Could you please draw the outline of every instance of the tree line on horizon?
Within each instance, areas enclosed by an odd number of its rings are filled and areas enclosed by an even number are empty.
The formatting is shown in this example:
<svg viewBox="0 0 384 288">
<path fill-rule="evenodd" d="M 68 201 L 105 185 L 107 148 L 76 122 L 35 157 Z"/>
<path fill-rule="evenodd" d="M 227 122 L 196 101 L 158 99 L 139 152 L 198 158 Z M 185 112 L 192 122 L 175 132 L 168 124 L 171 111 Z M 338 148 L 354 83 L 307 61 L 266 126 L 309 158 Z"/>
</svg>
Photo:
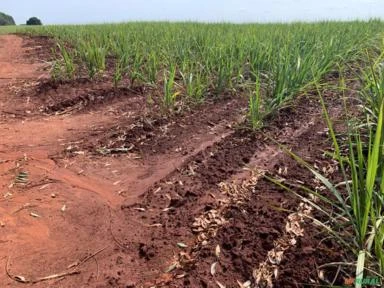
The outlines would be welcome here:
<svg viewBox="0 0 384 288">
<path fill-rule="evenodd" d="M 0 12 L 0 26 L 9 26 L 16 25 L 16 22 L 15 22 L 13 17 L 9 15 L 2 12 Z M 42 23 L 40 19 L 36 17 L 32 17 L 28 19 L 24 25 L 42 25 Z"/>
</svg>

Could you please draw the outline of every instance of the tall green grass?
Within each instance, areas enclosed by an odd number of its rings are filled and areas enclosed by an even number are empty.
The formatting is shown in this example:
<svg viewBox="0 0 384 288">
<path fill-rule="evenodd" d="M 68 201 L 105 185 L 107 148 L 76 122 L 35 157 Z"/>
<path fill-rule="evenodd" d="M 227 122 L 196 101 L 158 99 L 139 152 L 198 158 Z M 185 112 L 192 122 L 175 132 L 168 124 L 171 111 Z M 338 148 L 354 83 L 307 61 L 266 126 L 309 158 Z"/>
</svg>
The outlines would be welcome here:
<svg viewBox="0 0 384 288">
<path fill-rule="evenodd" d="M 261 127 L 262 125 L 263 118 L 262 105 L 261 92 L 260 83 L 259 79 L 256 79 L 255 90 L 250 93 L 249 104 L 249 117 L 252 129 L 256 129 Z"/>
<path fill-rule="evenodd" d="M 361 288 L 362 279 L 368 275 L 377 276 L 384 280 L 384 164 L 384 99 L 381 95 L 384 95 L 384 74 L 377 67 L 377 60 L 363 69 L 361 97 L 367 117 L 358 125 L 347 120 L 345 124 L 347 131 L 344 139 L 340 140 L 328 113 L 326 104 L 317 85 L 317 89 L 334 149 L 333 157 L 337 162 L 343 179 L 342 183 L 332 183 L 332 181 L 302 159 L 287 149 L 283 149 L 300 163 L 309 169 L 313 174 L 326 188 L 329 192 L 331 197 L 326 197 L 306 187 L 302 187 L 304 191 L 317 197 L 318 203 L 305 199 L 327 219 L 328 225 L 322 226 L 341 242 L 345 249 L 346 255 L 354 255 L 356 287 Z M 340 95 L 343 95 L 346 89 L 344 79 L 341 79 Z M 271 179 L 276 184 L 298 195 L 287 186 L 275 180 Z M 346 105 L 346 115 L 348 110 Z"/>
<path fill-rule="evenodd" d="M 177 67 L 175 74 L 175 83 L 181 96 L 200 102 L 206 97 L 227 94 L 240 94 L 248 87 L 254 86 L 259 75 L 266 92 L 264 99 L 266 109 L 274 110 L 290 99 L 308 85 L 321 78 L 339 63 L 353 58 L 360 51 L 370 45 L 371 41 L 384 27 L 380 21 L 373 20 L 366 22 L 333 22 L 278 24 L 202 24 L 196 23 L 138 22 L 118 24 L 67 26 L 45 26 L 36 28 L 20 27 L 18 31 L 23 33 L 44 34 L 54 37 L 61 42 L 69 43 L 75 53 L 67 53 L 74 58 L 73 62 L 86 67 L 89 77 L 93 78 L 105 71 L 107 61 L 115 61 L 113 82 L 116 86 L 126 77 L 131 85 L 150 85 L 166 92 L 163 88 L 164 76 L 172 73 L 172 67 Z"/>
</svg>

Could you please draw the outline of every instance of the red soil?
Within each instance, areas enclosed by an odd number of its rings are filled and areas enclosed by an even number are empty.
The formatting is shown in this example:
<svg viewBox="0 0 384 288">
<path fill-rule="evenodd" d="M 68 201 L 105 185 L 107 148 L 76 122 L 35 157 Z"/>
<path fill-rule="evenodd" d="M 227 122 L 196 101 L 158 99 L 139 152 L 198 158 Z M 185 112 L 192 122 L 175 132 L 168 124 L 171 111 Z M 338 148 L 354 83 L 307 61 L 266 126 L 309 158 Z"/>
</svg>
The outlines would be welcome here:
<svg viewBox="0 0 384 288">
<path fill-rule="evenodd" d="M 287 167 L 285 178 L 296 179 L 312 185 L 313 177 L 282 153 L 266 136 L 271 137 L 293 149 L 310 160 L 327 165 L 327 160 L 322 158 L 322 150 L 328 146 L 319 102 L 309 97 L 301 99 L 294 108 L 281 111 L 263 132 L 254 134 L 241 128 L 247 99 L 237 98 L 209 100 L 204 104 L 164 118 L 158 104 L 147 102 L 151 91 L 140 89 L 113 88 L 110 81 L 81 81 L 52 84 L 48 79 L 45 63 L 38 58 L 47 57 L 42 47 L 33 50 L 34 45 L 44 45 L 46 39 L 31 40 L 9 35 L 0 37 L 0 185 L 2 192 L 0 203 L 0 264 L 6 268 L 0 275 L 0 287 L 19 287 L 21 282 L 35 282 L 34 287 L 217 287 L 216 280 L 230 287 L 238 287 L 237 281 L 253 281 L 252 272 L 265 259 L 274 242 L 283 234 L 289 212 L 297 208 L 299 200 L 263 179 L 255 183 L 245 201 L 224 206 L 219 200 L 224 197 L 217 185 L 221 182 L 241 182 L 251 178 L 251 174 L 243 168 L 264 170 L 275 176 L 280 168 Z M 316 265 L 340 260 L 341 255 L 331 242 L 320 241 L 324 236 L 309 224 L 305 228 L 305 236 L 286 252 L 286 258 L 281 264 L 279 276 L 274 282 L 276 287 L 303 287 L 312 280 L 317 282 Z M 191 226 L 196 218 L 213 209 L 220 211 L 227 222 L 218 228 L 215 236 L 202 246 Z M 28 182 L 11 185 L 21 172 L 28 172 Z M 216 275 L 210 275 L 210 267 L 215 261 L 219 262 Z M 221 257 L 217 260 L 214 251 L 218 244 L 221 248 Z M 175 261 L 179 264 L 174 270 L 165 272 Z M 39 278 L 52 275 L 54 279 L 45 281 Z M 188 247 L 182 248 L 176 243 L 185 243 Z M 334 107 L 341 107 L 337 101 L 333 101 Z M 120 154 L 118 148 L 127 148 Z M 56 274 L 66 273 L 61 278 Z"/>
</svg>

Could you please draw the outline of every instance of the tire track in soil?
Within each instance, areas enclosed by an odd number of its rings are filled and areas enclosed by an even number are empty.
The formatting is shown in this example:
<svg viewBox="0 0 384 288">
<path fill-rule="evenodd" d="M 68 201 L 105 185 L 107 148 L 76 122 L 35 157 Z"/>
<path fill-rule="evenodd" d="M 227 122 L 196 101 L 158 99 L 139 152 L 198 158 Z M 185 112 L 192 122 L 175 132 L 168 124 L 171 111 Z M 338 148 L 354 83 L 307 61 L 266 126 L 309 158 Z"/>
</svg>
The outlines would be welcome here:
<svg viewBox="0 0 384 288">
<path fill-rule="evenodd" d="M 247 131 L 238 130 L 196 155 L 176 171 L 155 185 L 144 195 L 140 204 L 122 206 L 122 211 L 115 211 L 118 218 L 126 218 L 122 223 L 114 223 L 115 237 L 125 248 L 119 250 L 117 258 L 125 262 L 126 257 L 139 254 L 140 258 L 129 271 L 117 270 L 118 274 L 105 274 L 108 287 L 124 287 L 122 283 L 132 283 L 138 287 L 150 287 L 150 285 L 170 285 L 175 275 L 180 275 L 187 271 L 191 276 L 174 282 L 172 287 L 216 287 L 209 274 L 209 267 L 205 261 L 204 270 L 189 267 L 167 273 L 163 272 L 178 259 L 180 250 L 175 243 L 182 242 L 191 247 L 195 246 L 196 237 L 190 228 L 196 216 L 217 207 L 216 198 L 221 198 L 217 186 L 220 182 L 245 176 L 242 167 L 255 165 L 268 170 L 273 170 L 277 164 L 284 164 L 285 158 L 269 142 L 260 135 L 255 135 Z M 236 276 L 241 280 L 249 280 L 252 273 L 253 266 L 265 259 L 267 253 L 273 246 L 273 241 L 282 234 L 288 212 L 277 212 L 273 207 L 294 210 L 298 203 L 297 199 L 263 180 L 255 186 L 255 192 L 249 202 L 249 207 L 243 207 L 248 213 L 244 214 L 240 207 L 232 206 L 225 218 L 236 220 L 219 231 L 226 259 L 223 263 L 222 271 L 229 275 L 223 280 L 231 280 L 230 284 L 239 285 L 234 280 Z M 304 97 L 294 108 L 289 108 L 281 112 L 266 131 L 268 135 L 293 148 L 302 147 L 310 150 L 314 145 L 307 133 L 314 133 L 314 141 L 326 140 L 326 136 L 316 133 L 325 129 L 318 101 Z M 192 257 L 197 256 L 199 260 L 206 259 L 212 260 L 213 250 L 205 249 L 198 253 L 189 248 L 185 251 Z M 247 237 L 242 244 L 238 236 L 243 234 Z M 150 271 L 144 277 L 141 271 Z M 129 238 L 125 232 L 129 230 Z"/>
<path fill-rule="evenodd" d="M 62 153 L 57 154 L 51 157 L 61 166 L 71 163 L 75 170 L 81 171 L 86 170 L 90 173 L 104 177 L 103 169 L 97 163 L 102 162 L 120 168 L 114 171 L 120 195 L 124 196 L 127 202 L 136 203 L 141 195 L 156 182 L 177 170 L 194 156 L 233 132 L 233 126 L 244 119 L 243 115 L 246 104 L 246 100 L 242 98 L 235 98 L 209 102 L 192 110 L 187 110 L 182 113 L 166 117 L 161 114 L 154 113 L 147 118 L 142 116 L 133 117 L 128 121 L 121 120 L 106 127 L 97 128 L 73 143 L 63 143 L 64 146 L 71 147 L 70 151 L 66 150 Z M 119 149 L 124 149 L 132 145 L 132 149 L 123 153 L 117 152 L 102 157 L 100 151 Z M 79 154 L 86 154 L 83 156 L 75 156 Z"/>
<path fill-rule="evenodd" d="M 249 197 L 246 202 L 237 206 L 233 205 L 226 212 L 226 218 L 230 221 L 221 228 L 211 243 L 197 252 L 197 263 L 196 268 L 190 272 L 190 276 L 187 281 L 193 288 L 199 280 L 202 287 L 216 287 L 215 280 L 230 287 L 237 286 L 236 280 L 242 283 L 249 280 L 254 284 L 253 271 L 268 258 L 267 253 L 273 249 L 275 241 L 279 241 L 284 233 L 288 215 L 298 208 L 299 199 L 276 186 L 261 178 L 255 186 L 248 189 Z M 274 287 L 302 287 L 318 279 L 316 273 L 317 265 L 340 260 L 342 256 L 339 249 L 328 249 L 336 247 L 332 240 L 325 245 L 320 241 L 324 235 L 308 221 L 306 221 L 303 238 L 299 237 L 297 243 L 284 253 L 282 263 L 276 266 L 278 275 L 277 281 L 272 275 Z M 315 162 L 320 167 L 327 167 L 329 160 L 323 157 L 323 151 L 330 147 L 325 131 L 326 126 L 321 119 L 315 119 L 313 125 L 304 128 L 293 137 L 284 138 L 279 141 L 284 142 L 287 147 L 308 161 Z M 277 146 L 272 146 L 268 153 L 273 156 L 264 167 L 272 177 L 288 179 L 290 183 L 305 184 L 315 189 L 314 177 L 311 173 L 282 152 Z M 222 246 L 222 253 L 220 258 L 216 277 L 212 277 L 209 272 L 211 264 L 218 261 L 214 253 L 216 245 Z M 252 167 L 258 168 L 263 167 L 259 161 L 263 158 L 259 155 L 252 161 Z M 231 179 L 241 185 L 243 178 L 242 174 L 236 175 Z M 341 106 L 339 102 L 336 108 L 340 114 Z M 185 283 L 180 283 L 175 287 L 182 287 Z"/>
<path fill-rule="evenodd" d="M 248 187 L 249 198 L 239 205 L 232 205 L 225 209 L 225 217 L 229 222 L 221 227 L 212 242 L 205 246 L 191 249 L 191 256 L 196 259 L 196 265 L 186 271 L 188 276 L 172 283 L 171 287 L 218 287 L 216 280 L 228 287 L 238 287 L 237 279 L 241 283 L 251 280 L 254 284 L 253 270 L 267 258 L 267 252 L 273 248 L 274 242 L 279 239 L 285 230 L 286 218 L 292 211 L 296 211 L 299 200 L 284 190 L 280 189 L 264 179 L 260 179 L 254 187 Z M 306 221 L 304 237 L 294 246 L 287 250 L 279 269 L 278 279 L 274 281 L 274 287 L 303 287 L 313 281 L 317 281 L 317 265 L 341 260 L 342 255 L 333 241 L 320 241 L 324 235 L 308 221 Z M 288 132 L 281 135 L 271 135 L 280 142 L 308 161 L 315 162 L 320 167 L 329 167 L 330 160 L 323 157 L 323 151 L 329 147 L 328 138 L 325 133 L 326 127 L 321 115 L 317 114 L 306 120 L 301 118 L 303 126 L 296 130 L 291 130 L 287 127 Z M 272 144 L 265 154 L 257 152 L 248 167 L 266 170 L 270 174 L 301 183 L 315 187 L 313 176 L 309 171 L 302 167 Z M 236 183 L 240 187 L 244 186 L 243 181 L 250 177 L 249 172 L 241 172 L 231 177 L 226 183 Z M 342 104 L 331 99 L 327 99 L 335 106 L 331 109 L 336 120 L 342 112 Z M 217 273 L 214 278 L 210 273 L 210 267 L 215 262 L 219 263 L 216 267 Z M 221 255 L 219 261 L 214 252 L 218 244 L 221 248 Z M 211 205 L 214 209 L 219 210 L 220 205 Z M 186 273 L 180 269 L 179 274 Z M 300 110 L 301 106 L 293 108 Z"/>
</svg>

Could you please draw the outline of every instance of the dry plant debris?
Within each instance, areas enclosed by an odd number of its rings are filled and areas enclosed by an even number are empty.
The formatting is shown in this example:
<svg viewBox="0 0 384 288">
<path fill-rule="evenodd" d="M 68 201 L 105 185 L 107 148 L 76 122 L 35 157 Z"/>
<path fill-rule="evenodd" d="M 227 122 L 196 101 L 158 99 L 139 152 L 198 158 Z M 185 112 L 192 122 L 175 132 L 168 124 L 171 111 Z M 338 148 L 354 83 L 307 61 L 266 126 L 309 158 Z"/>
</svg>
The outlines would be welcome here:
<svg viewBox="0 0 384 288">
<path fill-rule="evenodd" d="M 224 216 L 224 212 L 226 208 L 233 204 L 239 205 L 246 201 L 253 190 L 253 188 L 257 183 L 260 178 L 264 175 L 264 171 L 258 170 L 250 170 L 251 176 L 240 183 L 233 182 L 231 183 L 222 182 L 218 184 L 221 194 L 225 197 L 222 199 L 217 199 L 217 209 L 212 209 L 195 218 L 195 219 L 192 225 L 192 231 L 198 234 L 197 239 L 199 244 L 206 245 L 210 239 L 215 237 L 219 228 L 223 225 L 227 223 L 227 221 Z M 216 253 L 220 255 L 220 250 Z"/>
<path fill-rule="evenodd" d="M 304 222 L 305 218 L 311 215 L 313 208 L 307 204 L 301 202 L 296 212 L 290 214 L 286 223 L 285 227 L 285 231 L 283 235 L 278 239 L 274 243 L 274 248 L 268 252 L 267 258 L 264 262 L 260 263 L 258 268 L 253 271 L 253 276 L 256 283 L 256 288 L 273 288 L 273 280 L 278 278 L 278 270 L 279 266 L 283 259 L 284 252 L 290 248 L 296 245 L 298 238 L 304 236 L 304 230 L 302 226 Z"/>
</svg>

